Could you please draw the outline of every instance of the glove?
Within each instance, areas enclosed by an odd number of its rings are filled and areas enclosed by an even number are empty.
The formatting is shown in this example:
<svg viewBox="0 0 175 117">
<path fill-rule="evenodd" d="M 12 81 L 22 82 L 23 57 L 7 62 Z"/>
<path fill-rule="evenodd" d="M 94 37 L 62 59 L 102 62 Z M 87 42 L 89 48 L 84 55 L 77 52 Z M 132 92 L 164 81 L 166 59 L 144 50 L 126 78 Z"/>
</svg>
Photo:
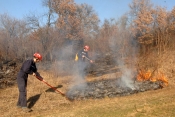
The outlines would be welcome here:
<svg viewBox="0 0 175 117">
<path fill-rule="evenodd" d="M 36 78 L 40 80 L 41 81 L 43 81 L 43 79 L 39 73 L 37 71 L 35 74 Z"/>
<path fill-rule="evenodd" d="M 37 79 L 41 81 L 43 81 L 43 78 L 40 76 L 36 76 Z"/>
<path fill-rule="evenodd" d="M 42 77 L 38 77 L 39 80 L 42 81 L 43 81 L 43 78 Z"/>
</svg>

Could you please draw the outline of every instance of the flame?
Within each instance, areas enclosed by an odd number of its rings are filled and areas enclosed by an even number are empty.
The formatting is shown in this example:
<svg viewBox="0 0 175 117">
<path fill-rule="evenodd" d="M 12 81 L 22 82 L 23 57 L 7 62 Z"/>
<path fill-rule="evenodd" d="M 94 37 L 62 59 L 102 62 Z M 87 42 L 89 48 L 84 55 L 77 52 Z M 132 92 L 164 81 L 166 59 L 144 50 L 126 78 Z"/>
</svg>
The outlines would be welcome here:
<svg viewBox="0 0 175 117">
<path fill-rule="evenodd" d="M 142 70 L 140 70 L 138 75 L 137 76 L 137 80 L 140 81 L 145 81 L 150 79 L 151 75 L 151 71 L 149 70 L 146 72 Z"/>
<path fill-rule="evenodd" d="M 149 69 L 148 71 L 140 70 L 137 76 L 137 80 L 140 81 L 147 81 L 148 80 L 154 82 L 158 81 L 162 81 L 165 86 L 169 85 L 168 84 L 168 80 L 162 72 L 158 72 L 154 77 L 151 77 L 152 75 L 151 71 Z"/>
</svg>

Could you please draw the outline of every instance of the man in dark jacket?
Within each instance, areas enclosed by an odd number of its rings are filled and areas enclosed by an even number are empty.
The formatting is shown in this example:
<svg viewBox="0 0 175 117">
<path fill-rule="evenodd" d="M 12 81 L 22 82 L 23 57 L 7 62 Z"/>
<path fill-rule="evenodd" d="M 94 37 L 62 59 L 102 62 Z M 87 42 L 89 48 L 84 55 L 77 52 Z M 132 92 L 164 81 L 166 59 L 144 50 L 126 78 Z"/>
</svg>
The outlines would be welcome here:
<svg viewBox="0 0 175 117">
<path fill-rule="evenodd" d="M 19 91 L 19 95 L 17 105 L 17 107 L 22 108 L 23 111 L 28 112 L 33 111 L 27 107 L 27 96 L 26 98 L 27 93 L 26 88 L 27 88 L 27 84 L 28 74 L 35 76 L 37 75 L 37 71 L 36 64 L 34 64 L 42 60 L 42 56 L 38 53 L 36 53 L 33 55 L 33 59 L 27 60 L 24 62 L 19 72 L 18 73 L 17 78 L 17 82 Z M 41 78 L 40 80 L 42 80 Z"/>
<path fill-rule="evenodd" d="M 91 48 L 87 45 L 83 47 L 85 48 L 84 49 L 79 51 L 77 55 L 78 57 L 78 72 L 81 78 L 84 79 L 85 79 L 85 73 L 86 75 L 85 70 L 87 65 L 85 61 L 86 60 L 87 60 L 91 63 L 93 63 L 93 61 L 89 58 L 88 53 L 88 52 L 90 49 Z"/>
</svg>

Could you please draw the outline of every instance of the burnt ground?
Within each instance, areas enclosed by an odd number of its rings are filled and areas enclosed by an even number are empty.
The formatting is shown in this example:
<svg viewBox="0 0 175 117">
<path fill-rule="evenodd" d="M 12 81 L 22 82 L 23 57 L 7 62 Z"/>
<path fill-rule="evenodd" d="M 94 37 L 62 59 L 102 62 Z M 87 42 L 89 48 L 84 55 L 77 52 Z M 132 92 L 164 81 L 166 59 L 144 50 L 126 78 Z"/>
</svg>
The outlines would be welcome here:
<svg viewBox="0 0 175 117">
<path fill-rule="evenodd" d="M 122 79 L 120 78 L 121 74 L 121 69 L 118 67 L 116 67 L 116 63 L 113 60 L 111 56 L 107 56 L 103 57 L 97 58 L 94 64 L 89 64 L 86 70 L 86 73 L 88 77 L 99 77 L 104 75 L 107 74 L 115 73 L 115 77 L 117 78 L 107 80 L 107 79 L 99 81 L 91 82 L 86 83 L 88 84 L 84 84 L 83 88 L 80 88 L 83 86 L 77 86 L 72 87 L 71 92 L 72 92 L 71 95 L 76 95 L 72 93 L 75 92 L 79 92 L 80 94 L 77 95 L 82 95 L 82 93 L 84 93 L 84 97 L 87 98 L 93 98 L 92 95 L 97 98 L 101 98 L 107 96 L 109 97 L 116 96 L 119 94 L 116 92 L 120 92 L 122 96 L 123 95 L 127 95 L 127 93 L 135 93 L 148 90 L 150 89 L 154 89 L 161 88 L 161 84 L 163 83 L 157 82 L 154 83 L 150 81 L 146 81 L 141 83 L 134 80 L 133 79 L 132 86 L 133 87 L 124 87 L 119 84 L 123 83 L 121 81 Z M 4 88 L 12 86 L 15 84 L 16 84 L 16 78 L 18 71 L 19 71 L 22 64 L 22 61 L 15 59 L 13 60 L 2 60 L 2 62 L 0 64 L 0 88 Z M 78 96 L 70 96 L 70 92 L 69 90 L 66 94 L 72 98 L 81 98 Z M 104 91 L 108 92 L 106 93 L 108 94 L 104 94 Z M 86 90 L 88 93 L 89 94 L 85 94 Z M 97 94 L 93 93 L 95 92 L 99 92 Z M 112 91 L 113 93 L 111 94 L 110 92 Z M 102 91 L 99 90 L 104 90 Z M 111 90 L 109 91 L 106 90 Z"/>
<path fill-rule="evenodd" d="M 92 99 L 110 97 L 123 96 L 130 95 L 136 93 L 143 92 L 149 90 L 154 90 L 162 88 L 162 82 L 159 81 L 155 82 L 148 81 L 140 82 L 133 80 L 129 85 L 131 86 L 126 86 L 125 83 L 122 78 L 116 76 L 116 78 L 110 79 L 100 80 L 91 82 L 87 82 L 72 86 L 66 93 L 66 95 L 69 99 L 73 100 Z M 4 88 L 12 86 L 16 84 L 16 77 L 19 70 L 22 64 L 23 63 L 19 60 L 13 60 L 9 61 L 3 61 L 0 65 L 0 88 Z M 114 62 L 110 56 L 107 56 L 102 59 L 97 59 L 95 63 L 96 64 L 89 64 L 88 68 L 86 70 L 88 76 L 97 77 L 101 76 L 105 74 L 112 74 L 110 73 L 120 74 L 120 68 L 115 67 L 115 66 Z M 116 68 L 114 69 L 111 68 Z"/>
<path fill-rule="evenodd" d="M 155 90 L 160 89 L 164 87 L 163 85 L 164 85 L 162 81 L 157 81 L 153 82 L 148 80 L 144 81 L 140 81 L 142 82 L 136 80 L 137 74 L 133 74 L 130 76 L 128 76 L 132 78 L 125 78 L 121 76 L 122 68 L 116 66 L 115 61 L 110 57 L 112 56 L 106 56 L 102 59 L 97 59 L 95 62 L 95 64 L 90 64 L 88 69 L 86 71 L 88 76 L 91 77 L 98 77 L 102 76 L 106 74 L 115 74 L 112 79 L 110 78 L 103 79 L 99 80 L 96 80 L 88 82 L 84 82 L 77 84 L 76 84 L 69 88 L 70 89 L 66 92 L 66 96 L 71 100 L 75 100 L 92 99 L 101 99 L 107 97 L 112 97 L 125 96 L 138 93 L 140 92 L 144 92 L 150 90 Z M 126 60 L 124 64 L 128 64 Z M 135 73 L 137 72 L 136 70 Z"/>
<path fill-rule="evenodd" d="M 149 81 L 139 82 L 137 81 L 133 82 L 132 87 L 128 87 L 121 85 L 122 81 L 121 83 L 120 79 L 115 79 L 111 80 L 105 80 L 93 82 L 83 83 L 79 84 L 72 87 L 71 88 L 67 93 L 66 95 L 70 100 L 74 100 L 91 99 L 101 99 L 107 97 L 111 98 L 112 97 L 126 96 L 129 95 L 133 94 L 150 90 L 155 90 L 160 89 L 162 88 L 161 83 L 162 82 L 153 82 Z"/>
<path fill-rule="evenodd" d="M 44 83 L 40 83 L 37 79 L 33 79 L 33 76 L 29 76 L 28 89 L 28 105 L 34 110 L 30 113 L 24 113 L 18 109 L 16 109 L 16 103 L 18 96 L 17 91 L 17 87 L 13 86 L 16 82 L 16 75 L 22 62 L 14 61 L 10 61 L 1 65 L 1 75 L 4 76 L 0 79 L 1 83 L 1 88 L 7 88 L 4 90 L 0 89 L 1 93 L 0 100 L 1 98 L 1 110 L 0 112 L 3 117 L 20 116 L 29 116 L 33 117 L 40 116 L 66 117 L 70 116 L 74 117 L 97 116 L 111 116 L 132 117 L 141 116 L 145 117 L 150 116 L 154 116 L 159 117 L 160 115 L 165 116 L 169 116 L 173 117 L 174 113 L 174 84 L 164 88 L 161 87 L 161 82 L 152 82 L 148 81 L 140 82 L 134 81 L 132 87 L 127 87 L 122 85 L 120 77 L 120 68 L 116 67 L 108 61 L 109 59 L 105 59 L 98 61 L 87 69 L 88 76 L 87 79 L 88 82 L 84 84 L 70 86 L 72 77 L 68 76 L 60 77 L 56 80 L 56 77 L 49 76 L 48 72 L 42 71 L 42 74 L 46 81 L 53 86 L 57 86 L 56 88 L 60 91 L 66 93 L 66 96 L 70 99 L 74 99 L 71 102 L 48 87 Z M 14 69 L 9 71 L 7 68 Z M 157 90 L 161 88 L 161 90 Z"/>
<path fill-rule="evenodd" d="M 15 60 L 15 59 L 13 60 L 1 60 L 0 67 L 0 88 L 4 88 L 12 86 L 16 83 L 16 77 L 19 70 L 21 66 L 21 61 L 19 60 Z"/>
</svg>

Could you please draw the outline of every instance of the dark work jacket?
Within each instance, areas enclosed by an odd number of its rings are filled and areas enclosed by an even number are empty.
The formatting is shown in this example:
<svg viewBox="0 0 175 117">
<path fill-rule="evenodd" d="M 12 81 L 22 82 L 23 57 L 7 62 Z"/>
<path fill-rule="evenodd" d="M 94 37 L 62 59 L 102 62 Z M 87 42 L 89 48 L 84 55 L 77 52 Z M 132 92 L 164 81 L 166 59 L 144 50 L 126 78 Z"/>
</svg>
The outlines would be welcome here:
<svg viewBox="0 0 175 117">
<path fill-rule="evenodd" d="M 90 60 L 89 56 L 88 56 L 88 52 L 84 51 L 84 49 L 78 52 L 78 60 L 79 62 L 84 62 L 86 58 L 88 58 Z M 84 55 L 85 57 L 82 57 Z M 87 57 L 85 58 L 85 57 Z"/>
<path fill-rule="evenodd" d="M 36 65 L 34 61 L 32 60 L 34 59 L 28 59 L 30 60 L 26 60 L 23 64 L 19 72 L 17 77 L 20 78 L 22 78 L 27 79 L 28 75 L 29 74 L 33 74 L 34 71 L 36 74 L 37 70 Z"/>
</svg>

